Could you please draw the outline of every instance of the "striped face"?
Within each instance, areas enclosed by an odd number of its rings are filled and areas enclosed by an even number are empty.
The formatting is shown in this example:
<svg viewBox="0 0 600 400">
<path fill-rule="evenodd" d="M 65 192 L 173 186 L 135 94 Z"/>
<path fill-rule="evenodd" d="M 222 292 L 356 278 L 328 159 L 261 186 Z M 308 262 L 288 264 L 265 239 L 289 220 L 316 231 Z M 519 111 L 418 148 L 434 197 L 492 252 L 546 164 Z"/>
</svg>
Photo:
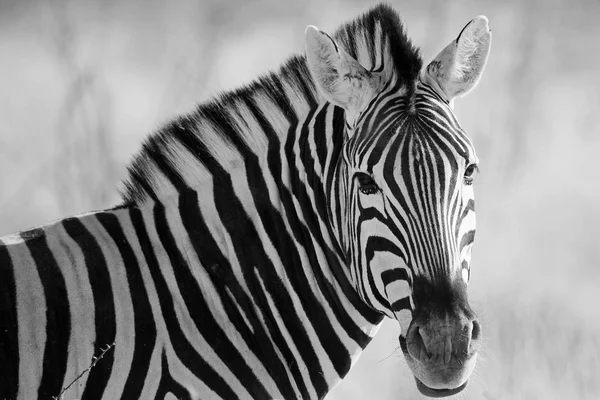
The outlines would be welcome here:
<svg viewBox="0 0 600 400">
<path fill-rule="evenodd" d="M 458 123 L 450 107 L 426 84 L 420 83 L 410 105 L 404 97 L 374 100 L 373 115 L 363 114 L 343 151 L 343 165 L 339 169 L 347 181 L 346 214 L 344 238 L 353 281 L 358 292 L 366 303 L 388 316 L 398 320 L 401 329 L 400 344 L 422 392 L 429 395 L 449 395 L 462 390 L 475 364 L 477 348 L 471 345 L 479 335 L 479 326 L 468 303 L 466 289 L 470 274 L 471 247 L 475 236 L 475 218 L 473 181 L 478 162 L 473 145 Z M 446 361 L 440 364 L 429 361 L 438 359 Z"/>
<path fill-rule="evenodd" d="M 433 283 L 439 282 L 461 288 L 466 286 L 470 275 L 470 259 L 475 230 L 475 217 L 473 187 L 473 175 L 478 162 L 472 143 L 458 123 L 450 107 L 425 85 L 420 84 L 413 103 L 409 106 L 403 97 L 376 101 L 372 115 L 364 113 L 344 149 L 344 165 L 340 169 L 348 181 L 346 230 L 344 234 L 353 280 L 363 299 L 374 308 L 388 316 L 400 320 L 402 332 L 407 332 L 416 306 L 413 283 L 417 279 Z"/>
<path fill-rule="evenodd" d="M 356 290 L 366 303 L 383 314 L 398 320 L 401 328 L 400 345 L 422 394 L 437 397 L 452 395 L 464 389 L 474 367 L 479 346 L 481 327 L 467 301 L 467 284 L 470 277 L 471 246 L 475 235 L 475 217 L 472 184 L 478 161 L 472 143 L 461 128 L 452 111 L 453 100 L 475 88 L 485 66 L 491 43 L 491 34 L 486 17 L 477 17 L 468 23 L 454 40 L 420 73 L 421 61 L 401 31 L 394 37 L 376 39 L 384 30 L 373 29 L 374 43 L 383 43 L 383 50 L 371 52 L 367 42 L 343 33 L 339 35 L 350 52 L 346 52 L 328 36 L 314 28 L 307 29 L 307 60 L 314 79 L 325 99 L 343 108 L 347 119 L 347 139 L 337 164 L 330 198 L 332 221 L 345 255 Z"/>
</svg>

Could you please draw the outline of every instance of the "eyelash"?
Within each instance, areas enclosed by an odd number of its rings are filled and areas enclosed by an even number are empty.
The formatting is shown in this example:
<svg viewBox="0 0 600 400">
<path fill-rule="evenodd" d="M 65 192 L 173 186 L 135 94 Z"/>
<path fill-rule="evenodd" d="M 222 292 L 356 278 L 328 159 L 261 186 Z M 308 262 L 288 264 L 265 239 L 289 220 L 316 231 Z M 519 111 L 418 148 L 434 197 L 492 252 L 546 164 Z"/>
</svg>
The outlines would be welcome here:
<svg viewBox="0 0 600 400">
<path fill-rule="evenodd" d="M 359 185 L 359 189 L 363 194 L 368 195 L 374 194 L 378 193 L 380 189 L 375 182 L 371 176 L 365 173 L 358 172 L 356 175 Z"/>
</svg>

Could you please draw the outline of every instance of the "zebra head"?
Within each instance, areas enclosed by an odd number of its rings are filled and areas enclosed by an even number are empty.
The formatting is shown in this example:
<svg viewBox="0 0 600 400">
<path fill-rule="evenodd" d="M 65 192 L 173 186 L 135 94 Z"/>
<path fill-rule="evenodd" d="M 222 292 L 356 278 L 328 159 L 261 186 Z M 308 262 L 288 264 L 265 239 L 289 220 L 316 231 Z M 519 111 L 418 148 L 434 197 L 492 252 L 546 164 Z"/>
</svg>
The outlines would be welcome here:
<svg viewBox="0 0 600 400">
<path fill-rule="evenodd" d="M 465 94 L 475 87 L 485 66 L 491 43 L 491 34 L 486 17 L 480 16 L 469 22 L 455 39 L 423 70 L 418 52 L 407 39 L 399 21 L 394 33 L 380 22 L 363 21 L 362 30 L 354 26 L 335 34 L 333 38 L 313 27 L 307 28 L 307 57 L 309 68 L 321 93 L 328 102 L 345 109 L 346 123 L 344 142 L 329 184 L 331 222 L 347 262 L 353 284 L 363 300 L 376 310 L 398 320 L 401 328 L 400 345 L 420 391 L 427 396 L 440 397 L 458 393 L 464 388 L 475 365 L 481 339 L 481 327 L 467 300 L 467 286 L 470 276 L 471 247 L 475 232 L 474 198 L 472 184 L 478 160 L 472 143 L 460 126 L 452 110 L 454 98 Z"/>
</svg>

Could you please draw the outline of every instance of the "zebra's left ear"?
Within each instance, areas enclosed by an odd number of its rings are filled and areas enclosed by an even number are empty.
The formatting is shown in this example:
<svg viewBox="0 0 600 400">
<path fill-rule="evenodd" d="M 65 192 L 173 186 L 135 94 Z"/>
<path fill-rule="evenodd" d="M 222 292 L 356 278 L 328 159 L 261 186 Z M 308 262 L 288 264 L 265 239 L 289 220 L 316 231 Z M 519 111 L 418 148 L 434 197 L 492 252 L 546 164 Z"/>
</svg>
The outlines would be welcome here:
<svg viewBox="0 0 600 400">
<path fill-rule="evenodd" d="M 489 27 L 488 19 L 484 16 L 478 16 L 469 22 L 460 33 L 457 39 L 453 40 L 427 67 L 422 73 L 421 79 L 428 83 L 433 85 L 437 92 L 450 103 L 456 97 L 464 95 L 470 91 L 477 85 L 486 64 L 491 45 L 491 31 Z"/>
<path fill-rule="evenodd" d="M 320 91 L 327 100 L 336 105 L 340 106 L 351 113 L 357 113 L 372 98 L 378 78 L 374 76 L 357 61 L 346 53 L 330 36 L 313 26 L 308 26 L 305 33 L 306 37 L 306 53 L 309 69 Z"/>
</svg>

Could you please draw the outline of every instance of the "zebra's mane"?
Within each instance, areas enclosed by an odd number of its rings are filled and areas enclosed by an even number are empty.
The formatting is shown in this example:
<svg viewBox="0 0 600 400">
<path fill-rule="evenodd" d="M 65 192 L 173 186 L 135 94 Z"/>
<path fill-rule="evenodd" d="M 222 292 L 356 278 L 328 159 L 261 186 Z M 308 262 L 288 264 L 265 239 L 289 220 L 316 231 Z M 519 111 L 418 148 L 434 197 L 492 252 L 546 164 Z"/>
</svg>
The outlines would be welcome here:
<svg viewBox="0 0 600 400">
<path fill-rule="evenodd" d="M 289 126 L 325 100 L 318 93 L 303 55 L 295 55 L 282 65 L 278 71 L 270 73 L 237 90 L 225 93 L 212 100 L 198 106 L 189 114 L 176 118 L 161 129 L 148 137 L 130 165 L 122 194 L 124 205 L 142 204 L 149 199 L 160 200 L 185 188 L 201 188 L 206 179 L 219 180 L 219 174 L 226 170 L 215 165 L 233 165 L 243 159 L 239 149 L 249 150 L 259 156 L 267 151 L 269 139 L 264 132 L 265 126 L 271 128 L 279 139 L 285 135 Z M 381 4 L 373 8 L 355 20 L 340 27 L 333 35 L 337 43 L 351 56 L 357 60 L 368 70 L 381 72 L 388 77 L 393 77 L 411 93 L 422 66 L 422 61 L 418 50 L 408 38 L 398 15 L 389 5 Z"/>
</svg>

